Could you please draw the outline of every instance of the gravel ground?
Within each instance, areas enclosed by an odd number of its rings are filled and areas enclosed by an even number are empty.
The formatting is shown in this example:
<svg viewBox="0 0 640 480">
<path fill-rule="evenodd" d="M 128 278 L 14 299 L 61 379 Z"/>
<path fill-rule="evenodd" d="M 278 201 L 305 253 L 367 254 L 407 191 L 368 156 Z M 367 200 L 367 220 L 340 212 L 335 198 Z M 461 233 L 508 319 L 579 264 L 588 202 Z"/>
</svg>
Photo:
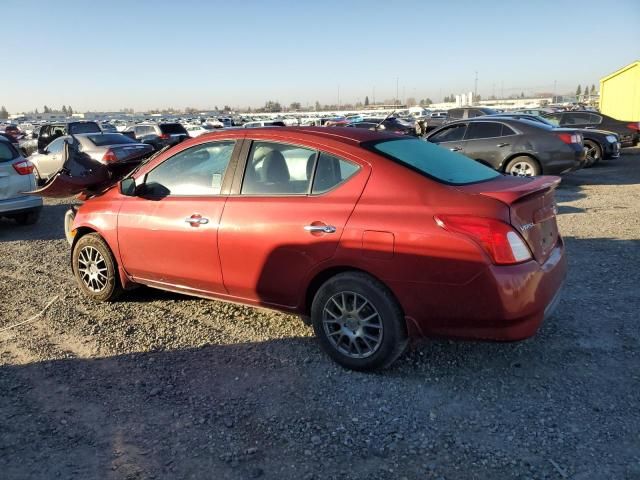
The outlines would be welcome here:
<svg viewBox="0 0 640 480">
<path fill-rule="evenodd" d="M 0 332 L 0 476 L 7 479 L 144 479 L 148 478 L 283 479 L 409 479 L 510 478 L 640 479 L 640 287 L 640 150 L 627 150 L 621 159 L 566 176 L 558 192 L 561 230 L 567 243 L 570 271 L 563 302 L 534 339 L 514 344 L 436 341 L 422 341 L 388 370 L 375 374 L 354 373 L 340 368 L 321 353 L 310 329 L 296 317 L 141 288 L 114 304 L 95 305 L 81 296 L 71 276 L 61 220 L 68 203 L 47 201 L 39 224 L 23 228 L 0 220 L 0 329 L 29 318 L 58 296 L 44 315 L 32 323 Z"/>
</svg>

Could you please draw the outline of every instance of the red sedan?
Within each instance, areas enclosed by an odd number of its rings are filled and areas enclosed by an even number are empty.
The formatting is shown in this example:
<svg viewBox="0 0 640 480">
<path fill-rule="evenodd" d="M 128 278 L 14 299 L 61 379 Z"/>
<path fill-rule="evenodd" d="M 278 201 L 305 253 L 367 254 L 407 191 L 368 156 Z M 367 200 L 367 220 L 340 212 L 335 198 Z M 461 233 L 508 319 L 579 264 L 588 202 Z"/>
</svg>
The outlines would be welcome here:
<svg viewBox="0 0 640 480">
<path fill-rule="evenodd" d="M 278 309 L 310 318 L 322 346 L 331 357 L 348 368 L 363 370 L 387 366 L 401 354 L 412 336 L 441 336 L 496 340 L 519 340 L 533 335 L 555 304 L 567 270 L 563 244 L 557 228 L 554 191 L 560 180 L 554 177 L 521 178 L 503 175 L 465 157 L 419 139 L 349 128 L 295 128 L 232 130 L 207 134 L 182 143 L 142 165 L 128 177 L 85 202 L 79 209 L 72 224 L 72 266 L 81 289 L 94 300 L 109 301 L 136 283 L 197 296 Z"/>
</svg>

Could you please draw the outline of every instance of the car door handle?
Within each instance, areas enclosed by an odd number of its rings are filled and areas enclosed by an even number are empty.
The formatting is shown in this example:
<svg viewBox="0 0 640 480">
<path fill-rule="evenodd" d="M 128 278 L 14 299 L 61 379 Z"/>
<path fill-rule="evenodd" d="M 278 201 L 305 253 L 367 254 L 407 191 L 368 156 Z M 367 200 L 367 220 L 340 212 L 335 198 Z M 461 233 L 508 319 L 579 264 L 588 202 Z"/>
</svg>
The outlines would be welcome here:
<svg viewBox="0 0 640 480">
<path fill-rule="evenodd" d="M 207 224 L 209 223 L 209 219 L 198 215 L 192 215 L 192 216 L 185 219 L 185 222 L 190 224 L 191 226 L 195 226 Z"/>
<path fill-rule="evenodd" d="M 307 225 L 305 226 L 304 227 L 304 231 L 305 230 L 312 233 L 316 232 L 319 233 L 335 233 L 337 228 L 331 225 Z"/>
<path fill-rule="evenodd" d="M 498 146 L 497 147 L 501 148 L 504 147 L 511 145 L 508 143 L 500 143 L 496 145 Z"/>
<path fill-rule="evenodd" d="M 449 150 L 454 152 L 462 150 L 462 148 L 458 147 L 452 147 L 450 148 L 449 149 Z"/>
</svg>

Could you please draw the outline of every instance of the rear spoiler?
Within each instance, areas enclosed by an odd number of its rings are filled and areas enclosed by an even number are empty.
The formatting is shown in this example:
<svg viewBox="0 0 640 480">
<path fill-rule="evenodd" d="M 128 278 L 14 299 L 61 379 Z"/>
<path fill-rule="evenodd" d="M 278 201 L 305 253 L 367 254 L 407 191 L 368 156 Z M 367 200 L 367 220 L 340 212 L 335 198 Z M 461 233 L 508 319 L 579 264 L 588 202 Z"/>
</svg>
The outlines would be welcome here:
<svg viewBox="0 0 640 480">
<path fill-rule="evenodd" d="M 498 200 L 508 205 L 510 205 L 530 195 L 546 191 L 554 190 L 561 183 L 561 178 L 556 176 L 540 176 L 522 181 L 523 177 L 511 177 L 511 181 L 500 176 L 500 181 L 491 181 L 465 186 L 464 191 L 468 193 L 475 193 Z"/>
</svg>

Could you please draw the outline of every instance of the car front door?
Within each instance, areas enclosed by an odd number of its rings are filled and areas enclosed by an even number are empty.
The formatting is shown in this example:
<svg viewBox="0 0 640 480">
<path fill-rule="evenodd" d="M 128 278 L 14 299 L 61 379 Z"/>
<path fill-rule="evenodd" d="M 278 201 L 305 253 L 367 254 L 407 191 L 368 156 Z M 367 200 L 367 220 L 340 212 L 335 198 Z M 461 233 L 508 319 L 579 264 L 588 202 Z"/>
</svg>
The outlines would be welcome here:
<svg viewBox="0 0 640 480">
<path fill-rule="evenodd" d="M 441 129 L 439 131 L 428 137 L 428 141 L 439 145 L 452 151 L 460 153 L 464 153 L 465 142 L 464 137 L 467 127 L 467 123 L 457 123 Z"/>
<path fill-rule="evenodd" d="M 493 168 L 498 169 L 502 163 L 502 161 L 510 151 L 511 143 L 508 133 L 515 134 L 508 126 L 504 125 L 507 129 L 503 138 L 503 124 L 496 122 L 474 121 L 476 122 L 470 122 L 465 134 L 464 153 L 468 157 L 489 165 Z"/>
<path fill-rule="evenodd" d="M 239 153 L 239 145 L 235 140 L 202 143 L 180 151 L 162 162 L 141 178 L 136 179 L 137 186 L 136 196 L 124 196 L 118 215 L 118 243 L 123 267 L 133 279 L 161 287 L 188 290 L 194 293 L 224 293 L 224 289 L 218 253 L 218 227 L 227 196 L 223 188 L 225 177 L 234 175 L 232 159 Z"/>
<path fill-rule="evenodd" d="M 370 172 L 368 165 L 353 158 L 340 157 L 311 148 L 282 143 L 254 140 L 251 145 L 244 168 L 238 168 L 238 176 L 224 210 L 219 233 L 219 247 L 225 286 L 231 296 L 258 303 L 292 307 L 299 305 L 302 284 L 313 269 L 333 256 L 346 223 L 363 189 Z"/>
<path fill-rule="evenodd" d="M 36 166 L 39 177 L 43 179 L 47 179 L 61 168 L 63 164 L 64 144 L 65 140 L 70 137 L 58 137 L 47 146 L 42 153 L 37 155 L 37 164 Z"/>
</svg>

